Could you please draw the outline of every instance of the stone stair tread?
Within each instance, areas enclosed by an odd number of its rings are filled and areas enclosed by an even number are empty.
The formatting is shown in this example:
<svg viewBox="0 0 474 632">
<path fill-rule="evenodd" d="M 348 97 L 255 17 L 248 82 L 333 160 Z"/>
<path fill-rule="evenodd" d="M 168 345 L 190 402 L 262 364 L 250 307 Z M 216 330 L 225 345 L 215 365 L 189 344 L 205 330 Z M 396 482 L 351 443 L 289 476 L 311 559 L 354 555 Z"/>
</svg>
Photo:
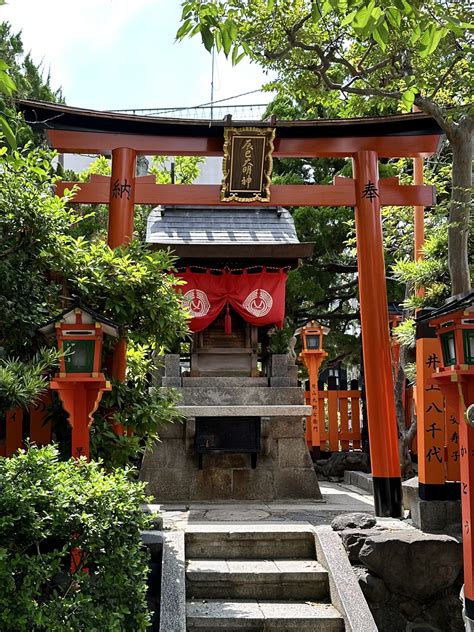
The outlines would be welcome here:
<svg viewBox="0 0 474 632">
<path fill-rule="evenodd" d="M 201 577 L 205 580 L 230 580 L 241 581 L 245 580 L 261 582 L 278 580 L 283 581 L 306 579 L 326 578 L 327 572 L 321 564 L 312 559 L 274 559 L 260 560 L 230 559 L 226 560 L 208 559 L 192 559 L 187 561 L 186 574 L 195 581 L 199 581 Z"/>
<path fill-rule="evenodd" d="M 233 601 L 212 599 L 188 600 L 186 606 L 188 628 L 199 630 L 222 629 L 249 629 L 262 630 L 265 624 L 265 630 L 291 629 L 313 631 L 341 632 L 345 629 L 343 619 L 338 611 L 330 604 L 307 601 L 292 601 L 237 600 Z"/>
<path fill-rule="evenodd" d="M 314 530 L 307 525 L 293 525 L 289 530 L 288 525 L 276 524 L 257 524 L 247 525 L 239 524 L 229 525 L 218 524 L 214 525 L 188 525 L 186 532 L 186 555 L 188 559 L 242 560 L 295 559 L 316 558 L 314 535 Z"/>
</svg>

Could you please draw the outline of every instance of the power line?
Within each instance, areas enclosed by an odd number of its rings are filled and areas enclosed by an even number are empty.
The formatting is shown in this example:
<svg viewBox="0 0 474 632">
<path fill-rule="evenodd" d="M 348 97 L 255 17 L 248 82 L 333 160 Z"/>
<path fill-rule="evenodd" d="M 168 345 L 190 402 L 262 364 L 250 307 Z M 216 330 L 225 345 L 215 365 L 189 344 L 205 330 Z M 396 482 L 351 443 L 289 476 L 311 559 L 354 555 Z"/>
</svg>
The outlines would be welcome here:
<svg viewBox="0 0 474 632">
<path fill-rule="evenodd" d="M 162 113 L 193 109 L 202 108 L 208 106 L 212 106 L 215 104 L 222 103 L 245 96 L 256 93 L 263 92 L 261 88 L 218 100 L 204 103 L 194 106 L 186 106 L 162 108 L 137 108 L 121 109 L 105 110 L 112 112 L 135 112 L 162 112 Z"/>
</svg>

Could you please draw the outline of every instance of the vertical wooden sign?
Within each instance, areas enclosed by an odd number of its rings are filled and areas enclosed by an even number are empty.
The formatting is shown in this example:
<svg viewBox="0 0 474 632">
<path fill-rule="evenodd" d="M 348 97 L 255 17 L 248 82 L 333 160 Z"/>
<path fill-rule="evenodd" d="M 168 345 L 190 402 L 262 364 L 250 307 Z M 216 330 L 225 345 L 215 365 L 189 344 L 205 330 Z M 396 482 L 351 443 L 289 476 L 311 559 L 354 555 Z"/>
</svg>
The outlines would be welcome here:
<svg viewBox="0 0 474 632">
<path fill-rule="evenodd" d="M 425 494 L 427 500 L 430 499 L 430 485 L 445 485 L 445 422 L 444 397 L 439 385 L 433 383 L 432 375 L 440 365 L 441 352 L 438 340 L 434 337 L 417 338 L 416 358 L 417 372 L 416 399 L 418 428 L 417 433 L 418 461 L 420 489 L 420 495 Z"/>
</svg>

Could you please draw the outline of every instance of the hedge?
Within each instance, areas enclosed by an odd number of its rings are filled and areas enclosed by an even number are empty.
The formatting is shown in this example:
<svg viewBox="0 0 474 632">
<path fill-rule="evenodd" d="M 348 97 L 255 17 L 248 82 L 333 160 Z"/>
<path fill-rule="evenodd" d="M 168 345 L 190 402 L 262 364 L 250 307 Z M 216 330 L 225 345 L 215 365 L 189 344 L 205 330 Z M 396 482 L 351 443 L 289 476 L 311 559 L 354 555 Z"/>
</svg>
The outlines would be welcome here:
<svg viewBox="0 0 474 632">
<path fill-rule="evenodd" d="M 32 630 L 39 632 L 99 631 L 104 632 L 126 631 L 139 632 L 146 630 L 150 620 L 146 602 L 146 583 L 148 568 L 148 554 L 141 544 L 140 530 L 147 528 L 149 519 L 139 508 L 146 500 L 143 484 L 129 481 L 129 472 L 119 469 L 107 474 L 98 463 L 72 460 L 60 462 L 56 446 L 47 446 L 42 448 L 33 447 L 20 451 L 11 458 L 0 458 L 0 631 L 17 632 Z M 78 568 L 71 569 L 71 551 L 76 548 Z"/>
</svg>

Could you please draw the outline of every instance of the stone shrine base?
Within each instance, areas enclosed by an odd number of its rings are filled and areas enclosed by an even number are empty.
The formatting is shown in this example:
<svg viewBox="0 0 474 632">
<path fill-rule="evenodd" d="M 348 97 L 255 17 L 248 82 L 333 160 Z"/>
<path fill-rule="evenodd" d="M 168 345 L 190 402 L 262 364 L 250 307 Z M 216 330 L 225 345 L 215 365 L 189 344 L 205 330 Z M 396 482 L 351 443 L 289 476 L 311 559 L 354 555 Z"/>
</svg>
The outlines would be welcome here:
<svg viewBox="0 0 474 632">
<path fill-rule="evenodd" d="M 299 417 L 264 417 L 261 421 L 261 453 L 257 456 L 256 469 L 251 469 L 251 454 L 203 454 L 203 470 L 198 470 L 198 457 L 195 453 L 194 446 L 195 418 L 187 418 L 181 423 L 170 424 L 159 429 L 161 442 L 156 443 L 152 452 L 145 455 L 140 474 L 141 480 L 147 481 L 147 492 L 161 502 L 178 501 L 258 500 L 269 501 L 276 499 L 322 499 L 311 459 L 304 437 L 303 420 Z M 224 423 L 232 423 L 231 417 Z"/>
<path fill-rule="evenodd" d="M 182 397 L 178 408 L 185 420 L 158 428 L 160 440 L 144 458 L 139 478 L 148 483 L 147 491 L 159 501 L 188 501 L 251 500 L 268 501 L 276 499 L 322 499 L 313 464 L 306 443 L 304 432 L 304 415 L 311 413 L 311 408 L 304 405 L 304 394 L 300 387 L 268 387 L 268 380 L 233 378 L 187 378 L 183 386 L 177 389 Z M 260 428 L 260 449 L 253 467 L 250 453 L 218 453 L 202 454 L 202 469 L 199 469 L 199 459 L 195 446 L 196 419 L 205 418 L 215 419 L 217 424 L 231 426 L 237 418 L 259 418 Z"/>
</svg>

